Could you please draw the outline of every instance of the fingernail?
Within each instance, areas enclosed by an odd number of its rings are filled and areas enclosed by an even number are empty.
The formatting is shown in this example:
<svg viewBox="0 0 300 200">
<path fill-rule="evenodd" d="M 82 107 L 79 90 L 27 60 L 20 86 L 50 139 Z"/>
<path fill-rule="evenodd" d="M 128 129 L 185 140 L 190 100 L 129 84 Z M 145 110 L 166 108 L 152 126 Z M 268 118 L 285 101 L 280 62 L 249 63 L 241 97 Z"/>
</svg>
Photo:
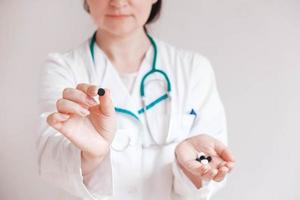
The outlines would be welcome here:
<svg viewBox="0 0 300 200">
<path fill-rule="evenodd" d="M 90 114 L 91 113 L 87 110 L 80 110 L 80 112 L 82 116 L 86 116 Z"/>
<path fill-rule="evenodd" d="M 228 172 L 230 170 L 226 167 L 224 167 L 220 169 L 224 172 Z"/>
<path fill-rule="evenodd" d="M 88 104 L 91 105 L 96 105 L 97 103 L 94 99 L 90 98 L 92 99 L 87 99 Z"/>
<path fill-rule="evenodd" d="M 212 172 L 212 174 L 213 176 L 217 175 L 218 171 L 219 170 L 214 169 Z"/>
<path fill-rule="evenodd" d="M 103 88 L 99 88 L 97 94 L 100 96 L 104 96 L 105 94 L 105 90 Z"/>
<path fill-rule="evenodd" d="M 60 115 L 60 117 L 62 120 L 66 120 L 71 116 L 68 115 L 62 114 L 64 115 Z"/>
<path fill-rule="evenodd" d="M 209 169 L 210 168 L 206 165 L 204 165 L 203 168 L 204 173 L 206 173 Z"/>
<path fill-rule="evenodd" d="M 230 169 L 234 167 L 234 164 L 232 163 L 225 163 L 225 167 L 226 166 Z"/>
</svg>

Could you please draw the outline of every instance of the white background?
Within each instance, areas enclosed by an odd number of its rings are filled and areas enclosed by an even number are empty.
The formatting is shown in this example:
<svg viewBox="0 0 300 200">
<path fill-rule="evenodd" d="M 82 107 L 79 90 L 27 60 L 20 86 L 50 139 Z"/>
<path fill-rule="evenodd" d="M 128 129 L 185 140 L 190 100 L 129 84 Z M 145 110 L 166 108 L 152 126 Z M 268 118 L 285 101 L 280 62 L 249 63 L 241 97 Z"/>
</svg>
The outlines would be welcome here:
<svg viewBox="0 0 300 200">
<path fill-rule="evenodd" d="M 300 0 L 229 0 L 225 1 L 215 0 L 164 0 L 165 5 L 159 22 L 152 26 L 154 33 L 162 39 L 179 47 L 194 50 L 206 56 L 212 63 L 216 73 L 219 90 L 227 112 L 230 147 L 237 158 L 237 166 L 228 180 L 227 186 L 215 196 L 213 200 L 251 200 L 255 199 L 290 200 L 300 199 L 299 181 L 300 175 L 299 148 L 300 138 L 299 128 L 300 76 Z M 88 15 L 82 10 L 82 0 L 0 0 L 0 200 L 53 200 L 59 190 L 41 181 L 37 174 L 35 144 L 37 120 L 37 88 L 38 72 L 47 54 L 54 51 L 63 52 L 77 46 L 92 34 L 94 28 Z"/>
</svg>

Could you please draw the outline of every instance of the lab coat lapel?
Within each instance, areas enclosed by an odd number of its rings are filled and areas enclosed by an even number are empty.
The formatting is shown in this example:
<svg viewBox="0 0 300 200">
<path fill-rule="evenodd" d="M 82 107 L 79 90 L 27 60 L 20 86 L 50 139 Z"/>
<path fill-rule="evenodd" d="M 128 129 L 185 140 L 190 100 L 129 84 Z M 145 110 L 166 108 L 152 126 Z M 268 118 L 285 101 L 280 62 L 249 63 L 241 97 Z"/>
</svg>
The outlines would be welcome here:
<svg viewBox="0 0 300 200">
<path fill-rule="evenodd" d="M 130 95 L 127 89 L 122 81 L 119 76 L 118 73 L 106 58 L 105 63 L 105 68 L 103 76 L 103 81 L 102 81 L 100 86 L 106 88 L 110 90 L 113 102 L 115 106 L 115 107 L 125 109 L 130 111 L 137 115 L 137 111 L 138 109 Z"/>
<path fill-rule="evenodd" d="M 118 73 L 114 67 L 109 61 L 107 58 L 102 60 L 106 61 L 105 62 L 104 64 L 105 68 L 103 79 L 102 86 L 107 88 L 110 89 L 113 100 L 114 103 L 116 107 L 124 109 L 129 110 L 135 114 L 137 116 L 139 116 L 138 111 L 141 107 L 142 105 L 140 95 L 140 89 L 141 81 L 143 77 L 151 68 L 153 57 L 153 50 L 152 45 L 148 50 L 144 58 L 139 70 L 138 75 L 134 84 L 134 88 L 132 93 L 131 95 L 121 79 Z"/>
</svg>

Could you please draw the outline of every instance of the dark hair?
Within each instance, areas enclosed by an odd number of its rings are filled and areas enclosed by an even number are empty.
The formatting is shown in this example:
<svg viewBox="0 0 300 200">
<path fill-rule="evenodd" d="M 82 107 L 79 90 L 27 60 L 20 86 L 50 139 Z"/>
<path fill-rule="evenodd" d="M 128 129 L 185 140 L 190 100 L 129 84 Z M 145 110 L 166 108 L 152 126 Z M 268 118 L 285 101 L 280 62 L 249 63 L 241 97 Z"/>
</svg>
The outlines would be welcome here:
<svg viewBox="0 0 300 200">
<path fill-rule="evenodd" d="M 146 25 L 156 21 L 160 16 L 162 5 L 162 0 L 157 0 L 157 2 L 152 5 L 152 7 L 148 20 L 146 21 Z"/>
<path fill-rule="evenodd" d="M 162 4 L 162 0 L 157 0 L 157 2 L 152 5 L 152 8 L 149 16 L 146 22 L 146 25 L 154 22 L 159 18 L 161 12 Z M 90 10 L 86 1 L 87 0 L 84 0 L 84 8 L 89 14 Z"/>
</svg>

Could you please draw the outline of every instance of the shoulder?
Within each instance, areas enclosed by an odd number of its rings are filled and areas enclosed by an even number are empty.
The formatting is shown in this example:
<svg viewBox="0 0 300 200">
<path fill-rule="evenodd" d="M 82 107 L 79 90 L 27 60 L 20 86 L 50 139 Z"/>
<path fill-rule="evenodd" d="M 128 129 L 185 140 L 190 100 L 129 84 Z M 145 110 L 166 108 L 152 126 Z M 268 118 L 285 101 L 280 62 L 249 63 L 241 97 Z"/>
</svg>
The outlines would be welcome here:
<svg viewBox="0 0 300 200">
<path fill-rule="evenodd" d="M 93 62 L 89 58 L 89 40 L 86 40 L 71 50 L 63 52 L 55 52 L 49 53 L 42 65 L 39 71 L 41 79 L 65 79 L 72 83 L 76 84 L 80 82 L 90 82 L 91 65 L 87 62 Z"/>
<path fill-rule="evenodd" d="M 71 49 L 64 52 L 52 52 L 48 54 L 47 59 L 47 63 L 48 61 L 57 62 L 63 64 L 68 64 L 77 62 L 80 60 L 82 60 L 82 56 L 86 54 L 89 47 L 89 40 L 90 39 L 86 40 L 77 46 Z"/>
<path fill-rule="evenodd" d="M 207 57 L 200 53 L 192 50 L 190 50 L 175 46 L 167 42 L 157 39 L 156 39 L 158 47 L 160 52 L 159 55 L 160 55 L 162 60 L 166 59 L 173 66 L 176 66 L 180 68 L 185 68 L 180 70 L 184 70 L 190 72 L 188 73 L 199 72 L 204 72 L 208 73 L 212 71 L 213 71 L 211 64 L 211 63 Z"/>
<path fill-rule="evenodd" d="M 195 51 L 178 47 L 158 39 L 156 39 L 159 50 L 159 56 L 161 56 L 160 60 L 162 60 L 161 66 L 169 65 L 170 71 L 175 74 L 177 78 L 184 78 L 182 79 L 189 82 L 193 80 L 211 81 L 210 79 L 214 78 L 214 71 L 210 61 L 207 57 L 202 54 Z"/>
<path fill-rule="evenodd" d="M 83 75 L 88 74 L 89 70 L 86 63 L 91 61 L 88 59 L 89 49 L 89 40 L 86 40 L 73 49 L 63 52 L 55 52 L 49 53 L 42 66 L 41 71 L 42 74 L 53 74 L 58 75 L 67 76 L 73 79 L 78 79 L 78 77 L 86 77 Z"/>
</svg>

